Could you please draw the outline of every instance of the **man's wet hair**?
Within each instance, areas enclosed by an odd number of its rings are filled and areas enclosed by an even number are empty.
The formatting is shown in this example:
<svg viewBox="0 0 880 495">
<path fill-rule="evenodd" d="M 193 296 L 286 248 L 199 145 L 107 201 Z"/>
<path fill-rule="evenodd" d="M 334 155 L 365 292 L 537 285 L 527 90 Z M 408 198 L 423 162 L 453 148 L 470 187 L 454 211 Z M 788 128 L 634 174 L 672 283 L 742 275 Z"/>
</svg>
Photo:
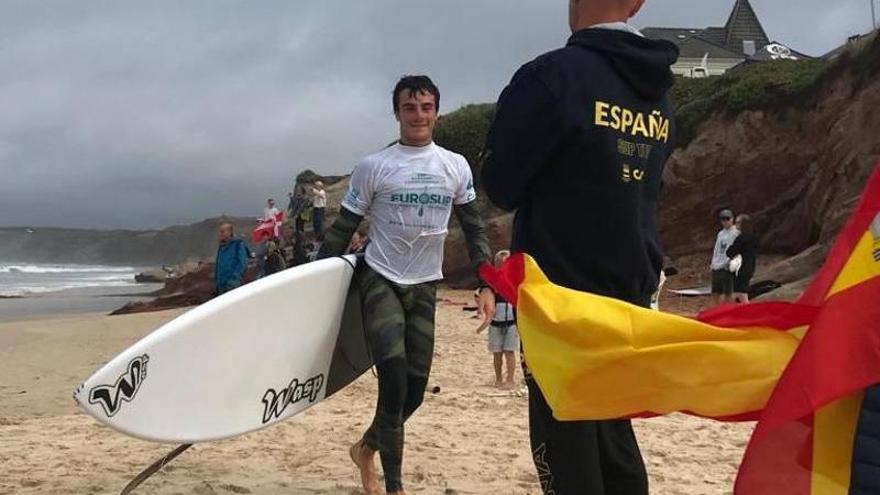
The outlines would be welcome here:
<svg viewBox="0 0 880 495">
<path fill-rule="evenodd" d="M 432 94 L 435 99 L 435 110 L 439 112 L 440 94 L 438 88 L 428 76 L 422 75 L 406 75 L 401 78 L 396 85 L 393 91 L 393 109 L 395 113 L 398 111 L 400 103 L 399 98 L 402 92 L 408 91 L 407 96 L 412 97 L 422 92 Z"/>
</svg>

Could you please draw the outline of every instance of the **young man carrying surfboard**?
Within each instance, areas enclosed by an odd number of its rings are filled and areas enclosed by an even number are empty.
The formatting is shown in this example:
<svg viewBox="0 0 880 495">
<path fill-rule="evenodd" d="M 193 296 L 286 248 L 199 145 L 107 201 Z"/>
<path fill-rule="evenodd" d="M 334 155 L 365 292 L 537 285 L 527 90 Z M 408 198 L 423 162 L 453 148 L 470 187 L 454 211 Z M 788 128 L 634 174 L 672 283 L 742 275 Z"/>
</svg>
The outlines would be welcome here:
<svg viewBox="0 0 880 495">
<path fill-rule="evenodd" d="M 371 495 L 381 493 L 374 459 L 376 451 L 380 454 L 387 494 L 403 494 L 401 474 L 405 422 L 422 402 L 433 357 L 436 282 L 442 278 L 443 249 L 450 215 L 454 210 L 464 231 L 471 260 L 475 270 L 482 264 L 490 262 L 491 256 L 484 224 L 477 209 L 471 171 L 466 159 L 435 144 L 432 136 L 439 109 L 439 90 L 427 76 L 404 76 L 393 90 L 393 110 L 400 127 L 400 138 L 398 142 L 362 160 L 353 171 L 349 190 L 342 203 L 339 216 L 327 233 L 318 258 L 341 255 L 364 217 L 369 212 L 371 219 L 365 262 L 359 266 L 356 281 L 360 284 L 364 310 L 364 323 L 378 376 L 378 404 L 373 422 L 360 440 L 352 446 L 350 454 L 359 469 L 364 490 Z M 494 296 L 489 289 L 481 291 L 480 305 L 487 320 L 494 311 Z"/>
<path fill-rule="evenodd" d="M 648 40 L 625 22 L 639 11 L 645 0 L 569 0 L 569 18 L 572 35 L 565 47 L 541 56 L 520 68 L 500 97 L 489 136 L 482 174 L 488 198 L 505 210 L 517 210 L 513 230 L 513 251 L 529 253 L 554 284 L 609 297 L 648 307 L 658 286 L 662 258 L 655 217 L 663 167 L 674 145 L 673 111 L 666 94 L 674 82 L 670 67 L 677 59 L 677 48 L 669 42 Z M 563 422 L 556 420 L 538 386 L 526 368 L 529 397 L 530 437 L 534 460 L 544 494 L 647 495 L 649 481 L 629 419 Z"/>
</svg>

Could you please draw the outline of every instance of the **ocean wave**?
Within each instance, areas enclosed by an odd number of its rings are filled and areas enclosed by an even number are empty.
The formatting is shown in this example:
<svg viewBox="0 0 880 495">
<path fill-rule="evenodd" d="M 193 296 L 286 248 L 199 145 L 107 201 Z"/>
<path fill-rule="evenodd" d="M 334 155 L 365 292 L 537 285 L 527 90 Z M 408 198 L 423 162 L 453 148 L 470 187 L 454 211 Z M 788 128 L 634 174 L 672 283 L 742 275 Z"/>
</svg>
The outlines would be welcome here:
<svg viewBox="0 0 880 495">
<path fill-rule="evenodd" d="M 25 296 L 52 293 L 73 289 L 103 287 L 133 287 L 143 285 L 137 283 L 133 281 L 96 281 L 92 282 L 86 281 L 65 283 L 54 285 L 5 287 L 0 290 L 0 296 Z"/>
<path fill-rule="evenodd" d="M 65 274 L 88 273 L 136 273 L 137 269 L 133 267 L 105 266 L 85 265 L 50 265 L 28 264 L 0 264 L 0 273 L 29 273 L 33 274 L 54 273 Z"/>
</svg>

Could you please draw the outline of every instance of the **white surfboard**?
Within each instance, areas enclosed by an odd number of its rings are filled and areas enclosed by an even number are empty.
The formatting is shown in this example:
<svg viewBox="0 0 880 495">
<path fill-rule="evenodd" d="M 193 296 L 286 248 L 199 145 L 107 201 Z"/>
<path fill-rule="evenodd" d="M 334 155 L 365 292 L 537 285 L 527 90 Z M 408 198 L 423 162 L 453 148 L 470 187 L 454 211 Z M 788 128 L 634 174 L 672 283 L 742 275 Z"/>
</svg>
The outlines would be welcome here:
<svg viewBox="0 0 880 495">
<path fill-rule="evenodd" d="M 345 386 L 371 367 L 361 316 L 360 298 L 352 281 L 355 256 L 323 260 L 285 270 L 220 296 L 184 314 L 154 331 L 105 365 L 79 387 L 73 396 L 81 408 L 98 420 L 122 432 L 145 440 L 179 443 L 194 443 L 233 437 L 274 424 L 307 409 Z"/>
<path fill-rule="evenodd" d="M 677 295 L 688 297 L 694 297 L 710 295 L 711 293 L 711 286 L 704 286 L 702 287 L 697 287 L 681 289 L 666 289 L 670 292 Z"/>
</svg>

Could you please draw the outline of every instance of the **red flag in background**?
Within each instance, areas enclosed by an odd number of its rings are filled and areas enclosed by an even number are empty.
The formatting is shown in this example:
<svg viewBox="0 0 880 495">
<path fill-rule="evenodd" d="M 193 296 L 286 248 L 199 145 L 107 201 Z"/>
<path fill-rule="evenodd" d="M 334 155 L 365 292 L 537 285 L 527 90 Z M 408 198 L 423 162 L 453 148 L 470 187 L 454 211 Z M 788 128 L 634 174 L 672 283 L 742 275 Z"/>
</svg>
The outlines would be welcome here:
<svg viewBox="0 0 880 495">
<path fill-rule="evenodd" d="M 265 238 L 274 238 L 280 236 L 280 229 L 283 224 L 283 212 L 279 212 L 274 218 L 263 219 L 261 223 L 252 231 L 252 242 L 257 243 L 261 242 Z"/>
</svg>

